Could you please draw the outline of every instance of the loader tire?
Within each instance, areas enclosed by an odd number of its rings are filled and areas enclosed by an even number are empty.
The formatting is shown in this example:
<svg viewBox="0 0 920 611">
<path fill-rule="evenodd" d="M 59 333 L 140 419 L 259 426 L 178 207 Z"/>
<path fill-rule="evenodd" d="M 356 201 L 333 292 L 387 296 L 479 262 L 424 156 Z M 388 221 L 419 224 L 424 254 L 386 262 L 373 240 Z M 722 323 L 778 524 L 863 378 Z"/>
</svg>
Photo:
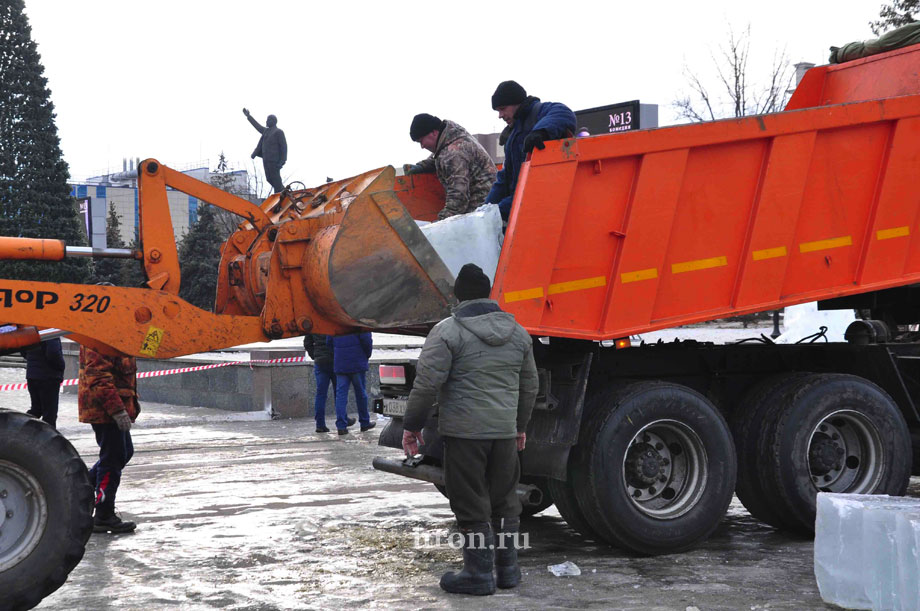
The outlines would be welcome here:
<svg viewBox="0 0 920 611">
<path fill-rule="evenodd" d="M 776 528 L 785 528 L 782 510 L 776 499 L 766 493 L 764 483 L 767 477 L 765 470 L 767 458 L 758 447 L 759 434 L 767 425 L 765 418 L 771 407 L 781 401 L 789 388 L 810 374 L 802 372 L 791 372 L 768 377 L 757 384 L 744 396 L 729 418 L 729 422 L 735 445 L 738 464 L 738 473 L 735 491 L 740 501 L 754 518 Z"/>
<path fill-rule="evenodd" d="M 734 447 L 728 425 L 710 401 L 689 387 L 667 382 L 639 382 L 599 397 L 580 435 L 581 454 L 576 466 L 575 484 L 580 508 L 604 540 L 611 544 L 642 555 L 653 555 L 683 551 L 701 543 L 717 528 L 733 496 L 737 468 Z"/>
<path fill-rule="evenodd" d="M 0 409 L 0 594 L 0 611 L 15 611 L 32 608 L 64 583 L 72 569 L 80 562 L 93 527 L 93 491 L 85 465 L 70 442 L 48 424 L 19 412 Z"/>
<path fill-rule="evenodd" d="M 765 493 L 776 499 L 782 513 L 782 520 L 789 530 L 805 535 L 814 535 L 817 492 L 904 495 L 910 479 L 911 438 L 905 419 L 894 400 L 882 389 L 868 380 L 848 374 L 816 374 L 800 380 L 786 393 L 784 400 L 773 405 L 767 417 L 768 425 L 761 432 L 759 443 L 766 460 Z"/>
</svg>

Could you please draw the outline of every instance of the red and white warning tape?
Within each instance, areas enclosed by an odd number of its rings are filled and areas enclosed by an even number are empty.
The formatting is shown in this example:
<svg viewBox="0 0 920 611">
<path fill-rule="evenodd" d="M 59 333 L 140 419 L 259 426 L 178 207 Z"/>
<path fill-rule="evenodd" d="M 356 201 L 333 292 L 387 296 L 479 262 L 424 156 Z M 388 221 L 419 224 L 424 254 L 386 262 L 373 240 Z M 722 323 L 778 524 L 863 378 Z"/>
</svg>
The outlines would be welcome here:
<svg viewBox="0 0 920 611">
<path fill-rule="evenodd" d="M 285 358 L 262 360 L 236 361 L 181 368 L 166 370 L 160 370 L 140 372 L 136 375 L 138 379 L 163 376 L 204 370 L 236 365 L 258 363 L 265 364 L 288 363 L 302 362 L 308 360 L 306 357 L 285 357 Z M 5 391 L 23 390 L 27 388 L 27 382 L 0 384 L 0 392 Z M 76 385 L 79 379 L 67 379 L 62 382 L 62 387 Z"/>
</svg>

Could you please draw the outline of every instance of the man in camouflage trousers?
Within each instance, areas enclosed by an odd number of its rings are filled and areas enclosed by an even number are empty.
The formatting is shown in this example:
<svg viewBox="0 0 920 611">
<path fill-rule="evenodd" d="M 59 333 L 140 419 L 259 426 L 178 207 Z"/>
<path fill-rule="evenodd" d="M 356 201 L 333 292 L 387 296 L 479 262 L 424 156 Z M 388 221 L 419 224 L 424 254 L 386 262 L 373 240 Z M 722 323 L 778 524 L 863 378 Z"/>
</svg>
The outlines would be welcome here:
<svg viewBox="0 0 920 611">
<path fill-rule="evenodd" d="M 130 430 L 140 411 L 136 390 L 136 358 L 125 355 L 108 356 L 86 347 L 81 347 L 78 394 L 78 407 L 79 421 L 91 424 L 100 450 L 99 459 L 88 473 L 95 488 L 94 532 L 123 533 L 135 530 L 136 523 L 124 521 L 115 514 L 115 498 L 123 469 L 130 460 L 134 451 Z"/>
<path fill-rule="evenodd" d="M 416 164 L 404 166 L 407 174 L 425 173 L 434 171 L 445 190 L 445 205 L 438 215 L 439 220 L 473 211 L 485 202 L 496 176 L 496 167 L 486 151 L 463 127 L 449 120 L 442 120 L 432 115 L 423 113 L 415 116 L 410 127 L 410 136 L 413 141 L 419 142 L 421 147 L 432 152 L 432 156 Z"/>
</svg>

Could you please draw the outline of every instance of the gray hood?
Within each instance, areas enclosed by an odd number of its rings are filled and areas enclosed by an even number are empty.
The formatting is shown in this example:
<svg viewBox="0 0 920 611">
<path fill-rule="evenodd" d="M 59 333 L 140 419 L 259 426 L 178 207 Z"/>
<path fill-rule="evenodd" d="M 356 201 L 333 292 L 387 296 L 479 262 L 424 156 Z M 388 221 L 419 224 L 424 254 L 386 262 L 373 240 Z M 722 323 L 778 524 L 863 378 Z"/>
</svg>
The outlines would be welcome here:
<svg viewBox="0 0 920 611">
<path fill-rule="evenodd" d="M 492 346 L 499 346 L 507 343 L 511 339 L 517 325 L 512 314 L 502 311 L 495 300 L 485 299 L 476 299 L 463 302 L 453 310 L 452 316 L 458 324 L 472 333 L 485 343 Z"/>
</svg>

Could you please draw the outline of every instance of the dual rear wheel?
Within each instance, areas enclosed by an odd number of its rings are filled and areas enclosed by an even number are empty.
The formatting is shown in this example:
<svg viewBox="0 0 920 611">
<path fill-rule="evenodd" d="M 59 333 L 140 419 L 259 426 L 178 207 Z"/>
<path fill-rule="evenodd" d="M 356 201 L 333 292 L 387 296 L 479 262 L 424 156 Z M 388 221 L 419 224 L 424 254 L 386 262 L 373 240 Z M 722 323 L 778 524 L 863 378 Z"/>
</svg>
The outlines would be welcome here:
<svg viewBox="0 0 920 611">
<path fill-rule="evenodd" d="M 813 533 L 818 491 L 900 495 L 906 491 L 911 471 L 911 444 L 907 425 L 896 403 L 878 385 L 853 375 L 789 373 L 764 380 L 751 389 L 733 412 L 730 428 L 716 407 L 705 397 L 682 385 L 665 382 L 637 382 L 596 394 L 588 403 L 578 442 L 570 451 L 566 480 L 547 481 L 560 515 L 583 536 L 642 554 L 674 553 L 696 546 L 716 529 L 735 492 L 753 516 L 772 526 L 808 535 Z"/>
<path fill-rule="evenodd" d="M 909 430 L 899 407 L 884 390 L 866 379 L 846 374 L 787 374 L 766 380 L 748 394 L 732 417 L 732 430 L 736 443 L 739 462 L 737 495 L 753 517 L 773 526 L 807 535 L 814 533 L 817 492 L 904 495 L 909 482 L 912 456 Z"/>
</svg>

